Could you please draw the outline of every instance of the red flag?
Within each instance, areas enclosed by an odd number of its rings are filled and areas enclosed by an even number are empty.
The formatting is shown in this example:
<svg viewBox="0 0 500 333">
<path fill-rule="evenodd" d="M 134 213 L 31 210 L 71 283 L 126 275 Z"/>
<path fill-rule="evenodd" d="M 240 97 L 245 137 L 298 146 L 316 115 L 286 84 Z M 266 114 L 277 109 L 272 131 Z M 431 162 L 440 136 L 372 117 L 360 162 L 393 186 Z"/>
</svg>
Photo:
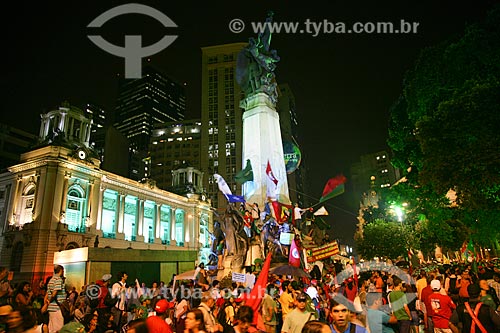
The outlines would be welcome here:
<svg viewBox="0 0 500 333">
<path fill-rule="evenodd" d="M 281 223 L 286 222 L 290 222 L 291 224 L 294 220 L 293 213 L 293 206 L 291 205 L 284 204 L 277 201 L 272 201 L 272 204 L 276 219 L 277 222 Z"/>
<path fill-rule="evenodd" d="M 271 181 L 277 186 L 278 182 L 277 178 L 274 175 L 271 168 L 270 163 L 269 161 L 267 162 L 266 173 Z"/>
<path fill-rule="evenodd" d="M 258 318 L 260 315 L 260 311 L 258 311 L 259 308 L 265 293 L 265 288 L 267 287 L 272 253 L 270 251 L 264 263 L 261 271 L 254 285 L 254 287 L 251 291 L 245 303 L 253 309 L 254 313 L 254 320 L 253 324 L 258 326 L 259 322 L 262 323 L 264 322 Z"/>
<path fill-rule="evenodd" d="M 356 286 L 358 286 L 358 278 L 356 266 L 355 260 L 353 256 L 351 257 L 352 259 L 353 264 L 352 262 L 353 274 L 353 278 Z"/>
<path fill-rule="evenodd" d="M 301 262 L 300 259 L 300 253 L 295 241 L 295 239 L 293 239 L 290 247 L 289 258 L 289 263 L 291 266 L 300 267 Z"/>
<path fill-rule="evenodd" d="M 337 187 L 347 181 L 347 178 L 343 175 L 341 174 L 329 179 L 324 188 L 322 196 L 325 197 Z"/>
</svg>

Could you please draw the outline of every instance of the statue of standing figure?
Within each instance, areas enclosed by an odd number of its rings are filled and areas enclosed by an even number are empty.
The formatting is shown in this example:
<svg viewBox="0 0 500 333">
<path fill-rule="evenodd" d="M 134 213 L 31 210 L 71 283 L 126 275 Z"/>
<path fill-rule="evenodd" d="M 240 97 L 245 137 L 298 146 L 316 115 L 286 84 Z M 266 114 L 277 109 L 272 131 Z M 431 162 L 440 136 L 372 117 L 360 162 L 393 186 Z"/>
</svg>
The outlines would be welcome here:
<svg viewBox="0 0 500 333">
<path fill-rule="evenodd" d="M 237 67 L 236 71 L 238 84 L 240 85 L 246 96 L 260 92 L 266 93 L 275 105 L 277 101 L 277 92 L 274 71 L 276 68 L 276 64 L 280 59 L 276 50 L 270 50 L 270 44 L 272 35 L 269 26 L 272 24 L 273 12 L 269 12 L 265 23 L 265 27 L 264 31 L 259 33 L 257 39 L 253 38 L 249 38 L 249 44 L 239 54 L 237 60 Z"/>
</svg>

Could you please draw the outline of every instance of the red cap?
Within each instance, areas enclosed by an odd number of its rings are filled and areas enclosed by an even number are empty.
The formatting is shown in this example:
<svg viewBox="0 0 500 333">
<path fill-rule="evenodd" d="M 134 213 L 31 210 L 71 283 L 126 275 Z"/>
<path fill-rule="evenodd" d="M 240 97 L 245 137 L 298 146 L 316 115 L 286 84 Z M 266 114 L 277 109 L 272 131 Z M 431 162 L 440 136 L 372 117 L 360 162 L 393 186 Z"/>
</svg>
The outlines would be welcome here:
<svg viewBox="0 0 500 333">
<path fill-rule="evenodd" d="M 169 309 L 174 307 L 174 303 L 168 301 L 164 299 L 159 299 L 161 300 L 158 300 L 155 306 L 155 309 L 156 313 L 163 313 L 167 311 Z"/>
</svg>

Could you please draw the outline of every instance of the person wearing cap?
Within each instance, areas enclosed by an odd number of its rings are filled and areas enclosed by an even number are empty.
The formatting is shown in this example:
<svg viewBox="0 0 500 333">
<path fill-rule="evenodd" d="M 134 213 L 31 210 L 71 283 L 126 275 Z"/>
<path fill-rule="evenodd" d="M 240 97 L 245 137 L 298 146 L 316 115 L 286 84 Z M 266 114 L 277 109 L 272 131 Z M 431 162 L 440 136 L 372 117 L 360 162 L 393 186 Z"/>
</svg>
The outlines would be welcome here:
<svg viewBox="0 0 500 333">
<path fill-rule="evenodd" d="M 113 275 L 109 274 L 104 274 L 101 279 L 96 281 L 96 285 L 100 286 L 99 287 L 99 293 L 98 298 L 99 302 L 97 306 L 97 309 L 100 316 L 107 312 L 110 312 L 110 308 L 116 304 L 110 304 L 111 294 L 110 296 L 109 287 L 110 281 Z"/>
<path fill-rule="evenodd" d="M 47 286 L 47 297 L 49 304 L 47 310 L 49 314 L 49 333 L 54 333 L 59 331 L 64 325 L 64 319 L 60 308 L 58 304 L 62 303 L 66 298 L 65 284 L 63 278 L 64 274 L 64 270 L 63 266 L 59 265 L 55 265 L 54 270 L 54 275 L 50 280 Z"/>
<path fill-rule="evenodd" d="M 487 305 L 481 303 L 479 299 L 481 290 L 477 284 L 470 284 L 467 288 L 469 298 L 468 302 L 458 305 L 456 309 L 454 310 L 450 319 L 451 326 L 450 326 L 454 333 L 459 332 L 458 328 L 461 328 L 461 332 L 483 332 L 476 322 L 480 323 L 485 332 L 500 332 L 500 315 L 497 313 Z M 475 327 L 473 331 L 472 328 L 473 324 Z M 474 316 L 477 320 L 477 321 L 473 319 Z"/>
<path fill-rule="evenodd" d="M 166 320 L 168 316 L 168 310 L 174 307 L 173 303 L 169 302 L 165 299 L 161 299 L 156 302 L 154 309 L 156 315 L 150 316 L 146 319 L 146 324 L 150 333 L 173 333 L 171 326 L 167 324 Z"/>
<path fill-rule="evenodd" d="M 434 332 L 443 332 L 452 333 L 452 331 L 449 327 L 449 320 L 451 316 L 453 311 L 456 307 L 455 305 L 449 296 L 441 294 L 441 284 L 439 280 L 435 279 L 431 281 L 430 285 L 433 292 L 429 297 L 428 303 L 431 305 L 431 309 L 426 309 L 430 315 L 433 322 Z"/>
<path fill-rule="evenodd" d="M 317 311 L 307 311 L 307 303 L 310 298 L 306 293 L 300 293 L 297 297 L 295 303 L 296 307 L 289 313 L 284 320 L 281 332 L 284 333 L 300 333 L 305 323 L 309 321 L 318 319 Z"/>
</svg>

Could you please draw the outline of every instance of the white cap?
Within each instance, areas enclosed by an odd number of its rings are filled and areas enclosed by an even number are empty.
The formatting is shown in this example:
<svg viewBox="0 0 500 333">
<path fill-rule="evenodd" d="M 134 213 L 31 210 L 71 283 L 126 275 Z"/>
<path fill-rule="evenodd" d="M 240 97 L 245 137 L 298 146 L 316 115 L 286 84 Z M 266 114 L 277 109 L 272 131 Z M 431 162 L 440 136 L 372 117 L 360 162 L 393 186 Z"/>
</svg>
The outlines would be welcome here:
<svg viewBox="0 0 500 333">
<path fill-rule="evenodd" d="M 439 280 L 432 280 L 430 285 L 432 290 L 439 291 L 441 289 L 441 285 Z"/>
</svg>

